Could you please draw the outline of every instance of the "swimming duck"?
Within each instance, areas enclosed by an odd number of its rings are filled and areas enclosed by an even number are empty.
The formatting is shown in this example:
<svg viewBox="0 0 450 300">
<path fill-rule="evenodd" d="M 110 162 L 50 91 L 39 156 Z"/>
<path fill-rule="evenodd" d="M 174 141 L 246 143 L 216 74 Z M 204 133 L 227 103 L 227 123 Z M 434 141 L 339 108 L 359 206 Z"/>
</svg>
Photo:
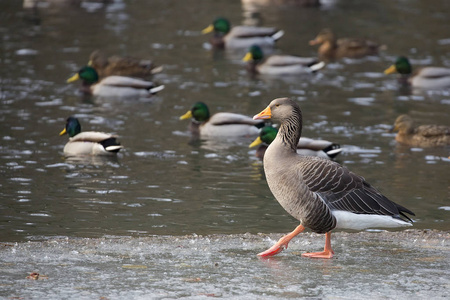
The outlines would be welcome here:
<svg viewBox="0 0 450 300">
<path fill-rule="evenodd" d="M 139 77 L 144 78 L 150 75 L 158 73 L 162 71 L 162 66 L 156 67 L 151 60 L 141 60 L 136 58 L 114 55 L 115 56 L 106 57 L 101 51 L 95 50 L 90 56 L 88 65 L 96 70 L 100 78 L 102 78 L 114 75 L 123 76 Z"/>
<path fill-rule="evenodd" d="M 269 27 L 240 26 L 236 26 L 232 28 L 230 22 L 226 19 L 221 17 L 214 20 L 213 24 L 202 30 L 202 34 L 206 34 L 211 32 L 215 32 L 213 36 L 210 40 L 211 45 L 216 48 L 247 48 L 254 44 L 260 45 L 262 47 L 273 47 L 276 41 L 284 35 L 284 31 Z"/>
<path fill-rule="evenodd" d="M 123 76 L 109 76 L 99 81 L 99 76 L 95 69 L 86 65 L 77 73 L 66 81 L 69 83 L 73 82 L 79 79 L 83 79 L 83 84 L 81 89 L 84 93 L 91 94 L 98 96 L 109 97 L 130 97 L 147 96 L 155 94 L 165 88 L 163 85 L 157 86 L 155 87 L 154 83 L 140 79 Z"/>
<path fill-rule="evenodd" d="M 415 215 L 412 211 L 388 199 L 368 183 L 362 177 L 333 161 L 315 157 L 298 155 L 296 151 L 302 128 L 302 112 L 297 103 L 288 98 L 279 98 L 274 100 L 261 112 L 253 117 L 257 120 L 265 120 L 269 119 L 281 125 L 275 139 L 269 146 L 264 157 L 264 168 L 267 182 L 272 193 L 284 209 L 295 218 L 300 221 L 300 225 L 293 231 L 282 238 L 272 247 L 258 255 L 264 257 L 274 255 L 287 248 L 289 241 L 307 227 L 317 233 L 325 233 L 326 238 L 324 252 L 305 253 L 301 256 L 316 258 L 331 258 L 334 253 L 331 247 L 331 230 L 336 229 L 346 229 L 361 230 L 366 228 L 410 226 L 413 221 L 405 213 Z"/>
<path fill-rule="evenodd" d="M 315 58 L 310 58 L 287 55 L 272 55 L 264 60 L 263 50 L 257 45 L 252 45 L 242 60 L 248 63 L 247 68 L 249 72 L 270 75 L 295 75 L 312 73 L 324 67 L 326 63 L 320 62 Z"/>
<path fill-rule="evenodd" d="M 394 125 L 390 131 L 393 132 L 398 132 L 395 138 L 397 142 L 411 146 L 420 147 L 428 147 L 443 146 L 450 145 L 450 127 L 441 125 L 422 125 L 415 128 L 413 119 L 407 115 L 400 115 L 395 121 Z"/>
<path fill-rule="evenodd" d="M 69 117 L 66 122 L 65 128 L 60 132 L 60 136 L 67 134 L 69 135 L 69 140 L 64 148 L 64 154 L 67 156 L 92 155 L 115 155 L 118 151 L 124 147 L 116 140 L 117 136 L 101 132 L 88 131 L 86 132 L 81 132 L 81 126 L 78 119 L 74 117 Z"/>
<path fill-rule="evenodd" d="M 256 121 L 249 117 L 244 115 L 233 113 L 223 112 L 217 113 L 211 116 L 208 108 L 206 104 L 202 102 L 197 102 L 185 114 L 180 117 L 180 120 L 183 120 L 193 118 L 189 129 L 196 135 L 213 137 L 216 136 L 226 136 L 230 137 L 249 136 L 255 136 L 259 134 L 259 130 L 264 126 L 264 121 Z"/>
<path fill-rule="evenodd" d="M 325 140 L 316 140 L 304 137 L 301 137 L 297 146 L 297 153 L 301 155 L 317 156 L 323 158 L 330 159 L 336 157 L 342 150 L 339 145 Z M 261 159 L 263 159 L 265 152 L 267 148 L 273 141 L 278 133 L 278 129 L 272 126 L 265 125 L 261 130 L 259 135 L 249 146 L 250 148 L 255 146 L 260 145 L 256 152 L 256 156 Z"/>
<path fill-rule="evenodd" d="M 336 39 L 335 34 L 329 29 L 323 29 L 316 37 L 316 38 L 308 43 L 311 45 L 320 45 L 318 50 L 318 54 L 320 58 L 330 60 L 337 59 L 345 57 L 356 58 L 360 58 L 369 55 L 374 55 L 378 54 L 378 51 L 385 48 L 385 46 L 381 46 L 374 42 L 360 38 L 344 38 Z"/>
<path fill-rule="evenodd" d="M 450 68 L 436 67 L 426 67 L 416 70 L 413 74 L 411 65 L 408 58 L 401 56 L 396 59 L 395 64 L 392 65 L 383 72 L 386 74 L 391 74 L 396 72 L 400 74 L 399 81 L 403 84 L 410 85 L 415 88 L 432 89 L 446 89 L 450 88 Z"/>
</svg>

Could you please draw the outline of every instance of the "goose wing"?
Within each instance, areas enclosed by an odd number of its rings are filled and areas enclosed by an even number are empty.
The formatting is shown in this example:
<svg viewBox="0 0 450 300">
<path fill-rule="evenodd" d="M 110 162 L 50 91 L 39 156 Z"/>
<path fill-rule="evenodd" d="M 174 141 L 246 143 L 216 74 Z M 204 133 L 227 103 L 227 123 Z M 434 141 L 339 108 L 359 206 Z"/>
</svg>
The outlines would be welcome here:
<svg viewBox="0 0 450 300">
<path fill-rule="evenodd" d="M 301 161 L 302 176 L 305 183 L 311 192 L 318 194 L 323 201 L 333 210 L 338 210 L 351 212 L 357 214 L 386 215 L 403 220 L 401 216 L 411 221 L 403 212 L 414 215 L 411 211 L 391 201 L 365 181 L 363 177 L 351 172 L 346 168 L 334 162 L 314 157 L 303 157 Z"/>
</svg>

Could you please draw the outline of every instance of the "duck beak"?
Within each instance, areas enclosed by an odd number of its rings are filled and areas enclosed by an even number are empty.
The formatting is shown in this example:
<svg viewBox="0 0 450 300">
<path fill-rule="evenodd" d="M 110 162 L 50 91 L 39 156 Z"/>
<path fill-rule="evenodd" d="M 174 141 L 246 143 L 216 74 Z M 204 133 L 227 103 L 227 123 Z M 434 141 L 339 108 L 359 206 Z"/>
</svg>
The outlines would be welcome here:
<svg viewBox="0 0 450 300">
<path fill-rule="evenodd" d="M 261 119 L 270 119 L 272 115 L 271 114 L 271 110 L 269 105 L 267 108 L 262 111 L 258 114 L 253 117 L 254 120 Z"/>
<path fill-rule="evenodd" d="M 189 119 L 193 117 L 192 113 L 190 110 L 187 112 L 178 119 L 182 120 Z"/>
<path fill-rule="evenodd" d="M 251 148 L 261 144 L 262 142 L 263 144 L 263 142 L 260 137 L 257 137 L 249 146 L 249 148 Z"/>
<path fill-rule="evenodd" d="M 395 65 L 391 65 L 390 67 L 385 70 L 384 69 L 384 74 L 389 75 L 387 74 L 392 74 L 396 72 L 396 69 Z"/>
<path fill-rule="evenodd" d="M 91 67 L 92 67 L 93 61 L 91 60 L 89 60 L 87 65 Z"/>
<path fill-rule="evenodd" d="M 67 133 L 66 128 L 65 128 L 58 134 L 61 136 Z"/>
<path fill-rule="evenodd" d="M 212 24 L 210 25 L 201 31 L 202 34 L 206 34 L 214 31 L 214 27 Z"/>
<path fill-rule="evenodd" d="M 394 125 L 395 126 L 393 126 L 387 131 L 390 133 L 397 132 L 398 131 L 398 127 Z"/>
<path fill-rule="evenodd" d="M 313 46 L 319 44 L 320 42 L 316 39 L 312 40 L 309 41 L 309 45 Z"/>
<path fill-rule="evenodd" d="M 248 51 L 244 57 L 243 57 L 242 61 L 247 62 L 252 60 L 252 54 L 249 52 Z"/>
<path fill-rule="evenodd" d="M 80 79 L 78 72 L 77 74 L 73 75 L 72 77 L 67 80 L 67 83 L 70 83 L 75 81 L 79 79 Z"/>
</svg>

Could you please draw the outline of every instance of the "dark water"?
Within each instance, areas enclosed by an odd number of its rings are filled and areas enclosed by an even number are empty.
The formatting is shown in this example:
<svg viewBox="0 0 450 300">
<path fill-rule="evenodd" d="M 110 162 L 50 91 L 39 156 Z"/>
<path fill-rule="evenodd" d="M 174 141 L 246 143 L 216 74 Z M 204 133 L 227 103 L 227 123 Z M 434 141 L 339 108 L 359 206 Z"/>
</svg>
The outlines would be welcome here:
<svg viewBox="0 0 450 300">
<path fill-rule="evenodd" d="M 320 8 L 281 7 L 261 6 L 255 11 L 237 1 L 169 1 L 113 1 L 105 3 L 86 2 L 70 4 L 40 3 L 35 10 L 23 8 L 19 0 L 0 1 L 1 62 L 0 151 L 0 241 L 38 240 L 56 236 L 83 237 L 133 236 L 261 232 L 288 232 L 298 223 L 286 214 L 272 196 L 266 184 L 261 164 L 247 146 L 253 138 L 189 144 L 188 122 L 177 120 L 195 101 L 205 101 L 213 112 L 226 111 L 255 115 L 275 97 L 289 96 L 298 100 L 304 112 L 304 136 L 327 139 L 341 144 L 346 149 L 336 160 L 365 178 L 390 198 L 416 212 L 414 228 L 449 230 L 449 148 L 413 149 L 396 145 L 393 135 L 385 132 L 399 114 L 409 113 L 421 124 L 437 123 L 449 125 L 450 91 L 421 92 L 399 89 L 394 76 L 385 76 L 382 72 L 399 54 L 408 55 L 416 66 L 433 64 L 450 67 L 450 2 L 444 0 L 422 1 L 328 1 Z M 283 28 L 287 34 L 278 42 L 278 52 L 308 56 L 315 55 L 315 49 L 307 44 L 324 27 L 331 27 L 341 36 L 368 37 L 387 45 L 388 49 L 379 56 L 356 60 L 345 59 L 328 65 L 322 73 L 312 76 L 285 78 L 249 78 L 240 60 L 241 54 L 210 51 L 205 43 L 209 38 L 199 33 L 218 15 L 228 16 L 234 24 L 252 23 Z M 154 79 L 167 87 L 153 99 L 102 99 L 80 95 L 77 84 L 66 84 L 65 80 L 87 62 L 90 52 L 99 48 L 108 53 L 148 58 L 165 67 Z M 117 133 L 126 149 L 115 159 L 91 158 L 77 160 L 65 160 L 62 151 L 67 138 L 58 136 L 70 114 L 77 116 L 85 129 Z"/>
</svg>

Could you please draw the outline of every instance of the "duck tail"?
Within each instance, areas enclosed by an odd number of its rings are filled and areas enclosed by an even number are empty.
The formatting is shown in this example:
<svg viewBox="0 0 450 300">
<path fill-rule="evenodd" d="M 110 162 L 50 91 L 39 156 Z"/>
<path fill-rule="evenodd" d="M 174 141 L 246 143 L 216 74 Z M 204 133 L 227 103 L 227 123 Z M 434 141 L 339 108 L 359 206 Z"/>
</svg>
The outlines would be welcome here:
<svg viewBox="0 0 450 300">
<path fill-rule="evenodd" d="M 309 65 L 309 69 L 310 68 L 312 72 L 315 72 L 325 67 L 325 62 L 321 61 L 319 62 L 314 62 L 313 64 Z"/>
<path fill-rule="evenodd" d="M 153 95 L 154 94 L 155 94 L 160 91 L 164 89 L 166 87 L 163 85 L 159 85 L 161 86 L 154 87 L 149 89 L 149 93 Z"/>
<path fill-rule="evenodd" d="M 276 41 L 281 38 L 284 35 L 284 31 L 282 30 L 280 30 L 278 31 L 271 36 L 272 37 L 274 41 Z"/>
<path fill-rule="evenodd" d="M 342 149 L 339 144 L 336 144 L 334 143 L 329 146 L 323 149 L 322 151 L 324 151 L 327 155 L 328 157 L 333 158 L 337 156 L 338 154 L 342 152 Z"/>
<path fill-rule="evenodd" d="M 153 75 L 159 73 L 163 71 L 164 67 L 162 66 L 157 66 L 159 67 L 154 67 L 151 71 L 150 73 Z"/>
</svg>

